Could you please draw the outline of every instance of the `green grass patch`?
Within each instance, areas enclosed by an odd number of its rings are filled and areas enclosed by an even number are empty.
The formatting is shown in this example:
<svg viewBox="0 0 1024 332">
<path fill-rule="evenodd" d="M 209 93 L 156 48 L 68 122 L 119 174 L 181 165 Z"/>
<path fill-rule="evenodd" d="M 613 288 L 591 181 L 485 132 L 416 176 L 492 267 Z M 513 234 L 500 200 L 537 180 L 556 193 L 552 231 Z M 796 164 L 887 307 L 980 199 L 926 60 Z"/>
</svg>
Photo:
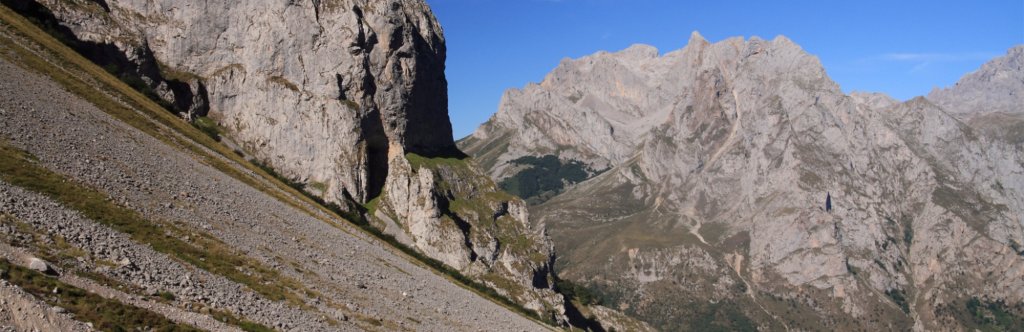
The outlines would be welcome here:
<svg viewBox="0 0 1024 332">
<path fill-rule="evenodd" d="M 451 157 L 427 157 L 412 153 L 407 153 L 406 158 L 415 170 L 418 170 L 425 167 L 429 169 L 436 169 L 441 166 L 456 167 L 465 167 L 465 158 Z"/>
<path fill-rule="evenodd" d="M 244 285 L 271 300 L 288 302 L 300 306 L 305 304 L 297 293 L 306 290 L 298 282 L 282 276 L 276 271 L 263 266 L 257 262 L 233 251 L 225 244 L 210 235 L 181 229 L 174 225 L 153 223 L 145 219 L 136 212 L 116 205 L 104 194 L 51 171 L 37 164 L 34 157 L 26 152 L 14 148 L 0 141 L 0 178 L 9 183 L 47 196 L 81 213 L 87 218 L 131 236 L 134 241 L 150 245 L 155 250 L 180 259 L 190 264 Z M 168 236 L 165 231 L 179 235 L 192 234 L 192 245 L 174 236 Z"/>
<path fill-rule="evenodd" d="M 210 316 L 219 321 L 238 327 L 244 331 L 249 332 L 273 332 L 273 329 L 264 325 L 240 318 L 228 312 L 220 310 L 210 310 Z"/>
<path fill-rule="evenodd" d="M 589 288 L 585 286 L 575 283 L 569 280 L 556 279 L 555 284 L 557 290 L 567 298 L 567 300 L 574 300 L 583 305 L 598 305 L 602 304 L 602 300 L 600 296 Z"/>
<path fill-rule="evenodd" d="M 28 269 L 12 264 L 5 259 L 0 259 L 0 270 L 8 271 L 0 276 L 4 279 L 50 305 L 62 307 L 74 314 L 76 320 L 92 323 L 96 329 L 104 331 L 134 331 L 139 330 L 162 331 L 202 331 L 191 326 L 176 323 L 158 314 L 148 310 L 132 306 L 113 300 L 107 299 L 79 288 L 63 283 L 56 279 Z"/>
<path fill-rule="evenodd" d="M 889 289 L 891 290 L 886 290 L 885 294 L 905 313 L 909 314 L 910 310 L 909 309 L 909 304 L 906 299 L 906 292 L 902 290 L 896 289 Z"/>
<path fill-rule="evenodd" d="M 581 182 L 591 177 L 594 172 L 581 162 L 575 160 L 563 161 L 553 155 L 547 155 L 542 157 L 526 156 L 512 161 L 513 164 L 527 167 L 511 177 L 502 180 L 499 185 L 503 190 L 527 200 L 529 204 L 539 204 L 562 192 L 567 184 L 573 184 Z"/>
<path fill-rule="evenodd" d="M 202 80 L 202 77 L 187 71 L 179 70 L 158 60 L 157 64 L 159 68 L 160 74 L 164 79 L 169 80 L 181 82 L 189 82 L 193 81 Z"/>
<path fill-rule="evenodd" d="M 360 105 L 355 101 L 347 99 L 344 99 L 340 101 L 345 105 L 352 110 L 358 110 L 360 109 Z"/>
<path fill-rule="evenodd" d="M 367 211 L 367 214 L 372 216 L 375 213 L 379 206 L 380 200 L 382 195 L 380 196 L 374 197 L 374 198 L 367 202 L 364 206 Z"/>
<path fill-rule="evenodd" d="M 327 183 L 313 181 L 308 184 L 308 187 L 314 190 L 318 191 L 322 194 L 326 194 L 328 187 Z"/>
<path fill-rule="evenodd" d="M 747 315 L 734 304 L 730 303 L 719 302 L 699 306 L 697 317 L 695 321 L 690 322 L 689 327 L 694 331 L 748 331 L 753 332 L 758 330 L 754 321 L 750 319 Z"/>
<path fill-rule="evenodd" d="M 7 242 L 14 246 L 26 248 L 31 248 L 38 253 L 41 258 L 53 262 L 59 262 L 65 260 L 74 260 L 78 258 L 89 256 L 85 251 L 68 243 L 66 239 L 58 235 L 52 236 L 37 230 L 33 226 L 5 213 L 0 213 L 0 224 L 12 225 L 16 232 L 30 236 L 27 242 L 17 239 L 17 237 L 7 237 Z"/>
<path fill-rule="evenodd" d="M 209 118 L 204 116 L 202 116 L 195 118 L 192 123 L 195 127 L 214 140 L 220 142 L 223 130 L 216 122 Z"/>
<path fill-rule="evenodd" d="M 1003 301 L 984 301 L 977 298 L 970 298 L 964 305 L 966 311 L 969 315 L 972 327 L 982 331 L 1024 331 L 1024 318 L 1013 314 L 1010 308 Z"/>
<path fill-rule="evenodd" d="M 163 300 L 168 301 L 172 301 L 176 300 L 176 296 L 172 293 L 167 291 L 161 291 L 156 294 L 156 296 Z"/>
<path fill-rule="evenodd" d="M 1024 303 L 1009 304 L 1001 300 L 994 301 L 975 297 L 970 298 L 953 301 L 939 307 L 936 311 L 936 315 L 951 317 L 961 324 L 961 330 L 987 332 L 997 332 L 1024 331 Z"/>
<path fill-rule="evenodd" d="M 75 270 L 73 273 L 79 276 L 93 281 L 105 287 L 113 288 L 131 294 L 140 295 L 144 293 L 144 289 L 114 279 L 100 273 L 84 270 Z M 230 313 L 214 311 L 210 315 L 218 320 L 228 324 L 237 326 L 245 331 L 251 331 L 260 332 L 273 330 L 257 323 L 238 318 Z M 16 221 L 12 217 L 5 215 L 0 215 L 0 222 L 6 223 L 11 222 L 15 222 L 19 232 L 40 236 L 39 233 L 26 224 Z M 152 297 L 161 302 L 168 303 L 176 300 L 176 296 L 172 293 L 167 291 L 159 291 Z M 59 257 L 41 254 L 40 256 L 55 263 Z M 38 245 L 31 246 L 41 251 L 47 250 Z M 170 330 L 152 329 L 155 331 L 172 331 Z M 117 330 L 117 328 L 112 328 L 109 330 Z M 67 249 L 57 248 L 59 250 L 65 250 Z M 9 278 L 4 275 L 3 279 Z M 18 246 L 25 246 L 18 243 Z M 59 240 L 57 246 L 60 247 Z M 5 268 L 0 268 L 0 270 L 5 270 Z"/>
</svg>

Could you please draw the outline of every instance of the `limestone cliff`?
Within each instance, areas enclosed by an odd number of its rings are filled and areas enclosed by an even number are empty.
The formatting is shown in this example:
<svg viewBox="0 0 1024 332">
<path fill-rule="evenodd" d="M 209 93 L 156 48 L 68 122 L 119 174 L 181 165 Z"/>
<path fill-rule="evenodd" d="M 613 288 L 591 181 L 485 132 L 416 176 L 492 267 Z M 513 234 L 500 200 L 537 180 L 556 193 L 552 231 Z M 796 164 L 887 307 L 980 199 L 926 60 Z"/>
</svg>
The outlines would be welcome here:
<svg viewBox="0 0 1024 332">
<path fill-rule="evenodd" d="M 540 83 L 507 92 L 496 115 L 459 145 L 481 161 L 498 182 L 525 181 L 521 157 L 553 155 L 566 163 L 577 160 L 595 169 L 611 168 L 530 209 L 534 222 L 548 225 L 559 256 L 559 275 L 589 285 L 610 304 L 666 330 L 702 329 L 712 325 L 727 329 L 952 330 L 978 328 L 987 323 L 972 319 L 982 302 L 993 311 L 1020 318 L 1024 289 L 1024 196 L 1024 152 L 1020 143 L 1021 47 L 966 78 L 955 88 L 901 103 L 878 93 L 847 96 L 827 75 L 819 61 L 783 36 L 772 40 L 733 38 L 712 44 L 695 33 L 685 48 L 662 55 L 647 45 L 565 61 Z M 826 197 L 831 197 L 831 210 L 826 210 Z"/>
<path fill-rule="evenodd" d="M 57 29 L 72 37 L 69 43 L 94 61 L 129 80 L 140 80 L 139 88 L 152 91 L 186 119 L 209 118 L 221 126 L 225 141 L 328 201 L 360 213 L 371 204 L 369 219 L 412 247 L 455 268 L 533 310 L 562 318 L 562 297 L 552 290 L 550 260 L 553 251 L 542 228 L 529 227 L 523 202 L 513 197 L 501 195 L 454 146 L 447 110 L 447 84 L 444 74 L 446 52 L 443 31 L 424 0 L 199 1 L 155 0 L 116 0 L 94 1 L 40 0 L 3 2 L 28 15 L 59 22 Z M 444 167 L 417 167 L 408 159 L 449 160 Z"/>
</svg>

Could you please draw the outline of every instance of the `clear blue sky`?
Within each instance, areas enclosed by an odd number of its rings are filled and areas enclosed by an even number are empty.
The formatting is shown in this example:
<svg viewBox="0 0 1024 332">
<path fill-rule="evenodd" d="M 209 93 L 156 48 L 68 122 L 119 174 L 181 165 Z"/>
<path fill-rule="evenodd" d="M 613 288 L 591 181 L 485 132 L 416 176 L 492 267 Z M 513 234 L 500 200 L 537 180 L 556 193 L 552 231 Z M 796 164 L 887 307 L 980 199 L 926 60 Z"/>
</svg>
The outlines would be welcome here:
<svg viewBox="0 0 1024 332">
<path fill-rule="evenodd" d="M 427 0 L 444 28 L 448 47 L 447 76 L 449 83 L 449 109 L 456 139 L 466 136 L 496 111 L 501 96 L 507 88 L 519 88 L 530 82 L 538 82 L 565 57 L 577 58 L 602 50 L 617 51 L 636 43 L 654 45 L 663 53 L 684 47 L 692 30 L 696 30 L 713 42 L 733 36 L 758 36 L 768 40 L 781 33 L 821 59 L 830 76 L 846 91 L 879 91 L 902 100 L 926 94 L 934 87 L 948 86 L 992 57 L 1003 55 L 1013 45 L 1024 44 L 1024 0 L 972 1 L 740 1 L 726 0 L 704 1 L 663 0 Z"/>
</svg>

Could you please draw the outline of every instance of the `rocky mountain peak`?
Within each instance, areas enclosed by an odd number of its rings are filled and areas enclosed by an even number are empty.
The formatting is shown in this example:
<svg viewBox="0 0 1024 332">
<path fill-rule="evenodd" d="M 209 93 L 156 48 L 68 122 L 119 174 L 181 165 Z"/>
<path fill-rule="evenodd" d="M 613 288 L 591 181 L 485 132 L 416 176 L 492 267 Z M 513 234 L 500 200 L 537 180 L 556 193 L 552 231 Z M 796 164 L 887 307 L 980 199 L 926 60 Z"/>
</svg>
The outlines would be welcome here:
<svg viewBox="0 0 1024 332">
<path fill-rule="evenodd" d="M 963 120 L 953 116 L 971 108 L 1020 110 L 1021 70 L 1015 57 L 1018 48 L 969 75 L 949 91 L 901 102 L 883 94 L 855 93 L 847 97 L 829 77 L 819 60 L 783 35 L 770 40 L 736 37 L 710 44 L 695 34 L 685 48 L 652 59 L 602 53 L 563 63 L 545 83 L 508 93 L 494 118 L 458 144 L 477 159 L 504 188 L 529 198 L 533 223 L 548 225 L 559 256 L 560 276 L 615 294 L 616 303 L 668 331 L 707 328 L 691 324 L 709 310 L 733 310 L 733 322 L 748 320 L 770 330 L 817 329 L 823 320 L 842 329 L 942 329 L 973 295 L 1018 304 L 1023 297 L 1024 225 L 1018 217 L 1023 209 L 1022 117 L 1004 115 Z M 1005 265 L 978 264 L 991 259 Z M 971 253 L 967 255 L 942 254 L 954 251 Z"/>
<path fill-rule="evenodd" d="M 953 86 L 945 89 L 935 89 L 927 97 L 961 117 L 968 118 L 975 115 L 998 112 L 1024 114 L 1024 83 L 1024 45 L 1018 45 L 1008 50 L 1005 55 L 988 62 L 976 71 L 966 75 Z"/>
<path fill-rule="evenodd" d="M 652 46 L 643 44 L 635 44 L 620 52 L 619 51 L 619 55 L 627 57 L 631 59 L 641 60 L 657 58 L 659 54 L 658 49 Z"/>
<path fill-rule="evenodd" d="M 695 45 L 708 44 L 708 41 L 696 30 L 692 32 L 691 33 L 690 37 L 687 43 L 687 45 Z"/>
<path fill-rule="evenodd" d="M 699 112 L 726 112 L 728 116 L 723 120 L 736 118 L 737 107 L 750 108 L 749 112 L 760 112 L 761 108 L 737 101 L 735 97 L 762 90 L 793 91 L 804 96 L 779 92 L 771 93 L 807 99 L 838 92 L 840 87 L 829 79 L 819 61 L 787 38 L 780 36 L 770 41 L 737 37 L 711 44 L 694 31 L 687 46 L 659 57 L 657 50 L 650 46 L 636 45 L 619 52 L 603 52 L 573 60 L 565 60 L 539 84 L 510 90 L 503 97 L 498 111 L 489 122 L 463 141 L 462 148 L 473 154 L 486 155 L 481 161 L 499 180 L 511 176 L 517 171 L 512 162 L 521 156 L 554 154 L 563 160 L 579 160 L 596 170 L 623 163 L 634 156 L 633 150 L 647 139 L 651 130 L 687 113 L 687 106 L 712 101 L 719 105 L 712 109 L 693 109 Z M 488 140 L 504 136 L 497 145 L 475 146 L 469 142 Z M 762 84 L 770 76 L 772 84 Z M 710 113 L 700 116 L 718 118 Z M 699 93 L 709 91 L 710 95 Z"/>
<path fill-rule="evenodd" d="M 900 103 L 899 101 L 884 93 L 870 92 L 855 91 L 850 93 L 850 97 L 857 103 L 874 110 L 880 110 L 892 107 Z"/>
</svg>

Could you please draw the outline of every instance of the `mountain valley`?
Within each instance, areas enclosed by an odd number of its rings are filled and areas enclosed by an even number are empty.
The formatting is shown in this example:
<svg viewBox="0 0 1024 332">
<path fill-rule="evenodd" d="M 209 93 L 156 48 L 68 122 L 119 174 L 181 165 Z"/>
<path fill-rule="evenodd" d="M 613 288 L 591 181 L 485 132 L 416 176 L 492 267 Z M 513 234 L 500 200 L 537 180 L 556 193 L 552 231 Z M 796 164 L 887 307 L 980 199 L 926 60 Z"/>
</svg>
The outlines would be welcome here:
<svg viewBox="0 0 1024 332">
<path fill-rule="evenodd" d="M 330 0 L 249 2 L 177 0 L 0 0 L 0 331 L 823 331 L 1024 331 L 1024 45 L 1015 46 L 951 86 L 905 101 L 870 92 L 844 93 L 817 58 L 786 37 L 735 37 L 712 43 L 695 31 L 684 48 L 664 53 L 646 44 L 562 61 L 542 81 L 505 92 L 496 114 L 469 136 L 455 141 L 449 106 L 448 42 L 441 24 L 426 0 Z"/>
</svg>

